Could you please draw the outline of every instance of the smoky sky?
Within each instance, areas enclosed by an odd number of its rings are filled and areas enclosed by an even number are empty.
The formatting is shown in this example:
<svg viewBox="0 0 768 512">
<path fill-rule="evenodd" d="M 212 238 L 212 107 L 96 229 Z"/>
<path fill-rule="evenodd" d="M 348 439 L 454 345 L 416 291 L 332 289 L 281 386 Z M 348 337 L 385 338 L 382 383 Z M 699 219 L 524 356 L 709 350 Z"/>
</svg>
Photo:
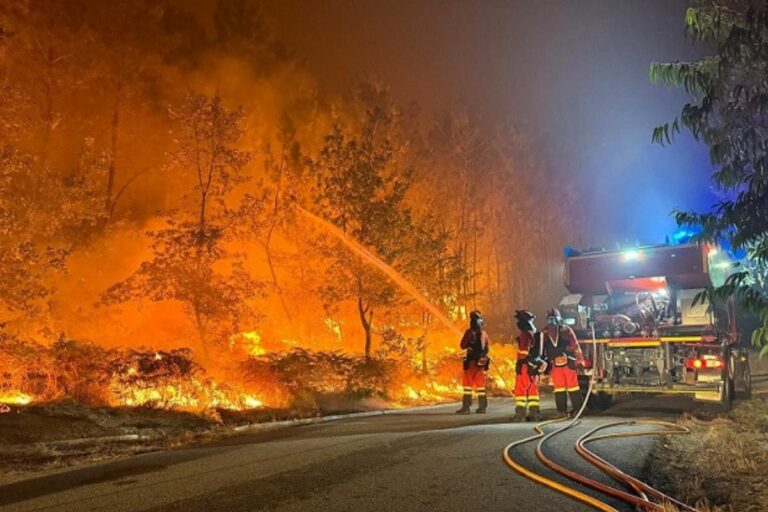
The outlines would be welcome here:
<svg viewBox="0 0 768 512">
<path fill-rule="evenodd" d="M 589 191 L 583 199 L 590 214 L 591 243 L 658 243 L 675 230 L 671 209 L 708 209 L 716 201 L 708 185 L 711 169 L 705 148 L 684 136 L 669 148 L 651 144 L 652 127 L 673 117 L 686 101 L 682 92 L 649 83 L 649 62 L 693 59 L 706 51 L 683 36 L 683 19 L 687 2 L 676 0 L 548 0 L 544 1 L 332 0 L 315 1 L 275 0 L 264 3 L 264 12 L 278 38 L 284 42 L 318 79 L 325 94 L 341 94 L 360 74 L 373 76 L 389 84 L 395 97 L 402 102 L 416 101 L 427 114 L 445 109 L 460 101 L 487 123 L 513 122 L 531 133 L 547 163 L 568 172 L 569 180 L 551 183 L 553 193 L 580 180 Z"/>
</svg>

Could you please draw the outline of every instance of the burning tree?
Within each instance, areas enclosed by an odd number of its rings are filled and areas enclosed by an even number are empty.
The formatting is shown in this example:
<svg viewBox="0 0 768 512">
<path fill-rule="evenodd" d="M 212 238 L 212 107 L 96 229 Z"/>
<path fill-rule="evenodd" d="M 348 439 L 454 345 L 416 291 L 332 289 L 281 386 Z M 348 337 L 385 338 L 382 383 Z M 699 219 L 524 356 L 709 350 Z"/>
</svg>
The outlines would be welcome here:
<svg viewBox="0 0 768 512">
<path fill-rule="evenodd" d="M 483 185 L 490 169 L 485 138 L 478 125 L 464 109 L 458 109 L 439 119 L 431 135 L 432 149 L 439 164 L 430 170 L 434 173 L 429 178 L 435 191 L 440 190 L 441 194 L 433 196 L 439 201 L 435 206 L 442 220 L 453 232 L 453 252 L 466 272 L 457 276 L 458 280 L 454 286 L 460 300 L 465 309 L 478 307 L 479 277 L 481 273 L 479 258 L 483 250 L 482 237 L 485 232 L 483 218 L 488 200 L 484 195 Z M 450 203 L 443 201 L 443 197 L 454 197 Z"/>
<path fill-rule="evenodd" d="M 165 213 L 166 228 L 148 232 L 154 256 L 151 260 L 142 262 L 138 270 L 127 279 L 110 287 L 103 298 L 107 304 L 147 298 L 153 301 L 175 300 L 183 304 L 194 325 L 203 354 L 207 358 L 210 343 L 222 340 L 240 329 L 242 321 L 255 317 L 247 302 L 257 296 L 261 286 L 243 267 L 243 255 L 228 248 L 226 243 L 239 216 L 238 211 L 227 206 L 227 196 L 236 185 L 245 181 L 242 171 L 249 158 L 248 154 L 234 148 L 241 134 L 242 111 L 226 111 L 217 95 L 213 98 L 191 93 L 179 110 L 170 112 L 177 121 L 176 151 L 170 156 L 186 176 L 193 176 L 191 190 L 184 198 L 184 207 Z M 251 212 L 259 204 L 251 197 L 251 207 L 241 211 Z"/>
<path fill-rule="evenodd" d="M 93 209 L 94 203 L 86 176 L 89 171 L 87 158 L 83 158 L 80 165 L 65 175 L 0 138 L 0 324 L 33 324 L 27 332 L 54 327 L 44 321 L 48 312 L 48 300 L 52 292 L 50 278 L 64 270 L 67 255 L 81 239 L 79 233 L 85 232 L 99 220 Z"/>
<path fill-rule="evenodd" d="M 360 324 L 365 332 L 365 354 L 374 354 L 373 336 L 385 338 L 381 346 L 397 344 L 408 370 L 422 380 L 437 373 L 448 379 L 456 361 L 440 364 L 436 318 L 445 310 L 455 321 L 472 305 L 507 318 L 513 305 L 533 295 L 563 237 L 561 226 L 575 217 L 562 196 L 553 197 L 547 189 L 547 175 L 524 163 L 522 154 L 506 132 L 497 139 L 468 113 L 451 115 L 429 139 L 407 112 L 394 106 L 382 86 L 363 85 L 349 98 L 330 107 L 317 92 L 315 78 L 274 39 L 254 2 L 243 0 L 212 1 L 207 21 L 183 2 L 88 2 L 19 0 L 0 4 L 0 335 L 15 343 L 0 347 L 2 389 L 25 392 L 39 401 L 67 396 L 103 402 L 105 375 L 123 396 L 116 403 L 173 405 L 192 392 L 218 341 L 229 340 L 228 363 L 247 354 L 237 351 L 236 331 L 255 335 L 253 304 L 263 286 L 251 273 L 260 263 L 273 295 L 258 304 L 273 317 L 263 331 L 265 352 L 287 347 L 353 349 L 341 327 Z M 322 217 L 396 269 L 434 308 L 408 298 L 389 278 L 338 243 L 318 238 L 296 214 L 298 203 Z M 355 369 L 355 380 L 376 382 L 374 395 L 382 395 L 392 351 L 376 359 L 292 356 L 317 369 L 318 386 L 336 363 Z M 184 370 L 192 354 L 165 355 L 158 350 L 178 342 L 171 305 L 193 335 L 195 371 Z M 547 236 L 557 231 L 557 241 L 527 240 L 526 220 L 536 208 L 537 216 L 547 215 Z M 117 354 L 122 362 L 105 370 L 94 363 L 107 357 L 96 348 L 148 345 L 136 354 Z M 93 305 L 160 302 L 149 314 L 91 309 Z M 276 368 L 254 378 L 260 395 L 274 387 Z M 244 112 L 223 107 L 233 98 L 247 102 L 249 134 L 243 137 Z M 185 93 L 190 84 L 221 91 L 222 99 Z M 265 166 L 245 167 L 256 144 Z M 220 401 L 212 387 L 194 400 L 209 404 Z M 296 383 L 305 377 L 305 364 L 286 365 L 285 374 L 297 369 Z M 344 383 L 344 392 L 367 393 L 363 386 Z M 287 403 L 287 397 L 267 394 L 274 403 Z M 115 327 L 130 317 L 131 331 Z M 154 322 L 156 311 L 173 321 Z M 255 179 L 245 190 L 245 172 Z M 488 325 L 495 330 L 502 322 L 492 318 Z M 543 286 L 561 286 L 550 277 Z M 278 320 L 280 306 L 288 323 Z M 165 105 L 181 106 L 168 114 Z"/>
<path fill-rule="evenodd" d="M 438 230 L 447 234 L 447 246 L 462 272 L 457 274 L 451 287 L 455 298 L 457 317 L 476 307 L 483 310 L 493 335 L 510 332 L 514 327 L 511 319 L 515 309 L 524 305 L 532 309 L 549 308 L 562 279 L 559 272 L 560 246 L 581 243 L 583 228 L 583 208 L 579 201 L 581 186 L 561 171 L 546 165 L 537 156 L 531 140 L 511 123 L 489 129 L 463 108 L 458 109 L 438 118 L 429 134 L 426 150 L 428 157 L 420 166 L 415 180 L 418 202 L 413 208 L 419 217 L 432 216 Z M 560 182 L 569 184 L 556 194 L 552 194 L 552 186 Z M 530 224 L 533 219 L 548 228 L 540 231 Z"/>
<path fill-rule="evenodd" d="M 398 266 L 424 297 L 434 304 L 440 306 L 442 310 L 451 312 L 454 316 L 459 305 L 455 285 L 463 279 L 466 273 L 465 268 L 461 266 L 459 257 L 451 253 L 450 246 L 451 232 L 441 227 L 435 215 L 426 215 L 415 221 L 410 236 L 402 242 L 405 248 L 398 262 Z M 428 373 L 428 355 L 430 330 L 435 322 L 434 315 L 414 302 L 413 307 L 417 313 L 423 331 L 410 346 L 412 351 L 420 354 L 420 365 L 423 373 Z"/>
<path fill-rule="evenodd" d="M 319 213 L 364 246 L 371 249 L 386 262 L 391 264 L 400 254 L 404 247 L 401 241 L 411 235 L 411 217 L 404 201 L 410 178 L 408 170 L 399 165 L 405 146 L 398 136 L 400 114 L 392 105 L 384 88 L 373 85 L 360 85 L 356 92 L 356 98 L 363 112 L 358 126 L 343 126 L 339 120 L 327 136 L 318 157 L 309 162 L 316 176 L 315 196 Z M 365 332 L 365 355 L 370 359 L 372 344 L 372 329 L 374 314 L 377 308 L 391 306 L 397 298 L 396 288 L 390 280 L 336 242 L 329 247 L 330 265 L 325 284 L 320 289 L 327 303 L 332 304 L 349 299 L 356 300 L 360 322 Z"/>
</svg>

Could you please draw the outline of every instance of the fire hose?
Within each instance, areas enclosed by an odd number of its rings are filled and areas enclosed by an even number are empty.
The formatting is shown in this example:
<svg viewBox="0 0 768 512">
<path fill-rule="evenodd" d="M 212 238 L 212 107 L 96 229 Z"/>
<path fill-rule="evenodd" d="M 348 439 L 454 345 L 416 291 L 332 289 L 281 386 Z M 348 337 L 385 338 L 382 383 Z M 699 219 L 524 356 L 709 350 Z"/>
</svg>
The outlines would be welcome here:
<svg viewBox="0 0 768 512">
<path fill-rule="evenodd" d="M 535 425 L 536 434 L 511 443 L 503 450 L 503 459 L 514 470 L 526 477 L 591 506 L 599 511 L 616 512 L 616 508 L 601 500 L 528 469 L 513 459 L 510 453 L 513 448 L 538 440 L 535 452 L 539 461 L 552 470 L 572 480 L 646 510 L 665 511 L 664 504 L 671 504 L 684 511 L 697 512 L 693 508 L 678 501 L 645 483 L 627 474 L 586 448 L 587 444 L 597 441 L 621 438 L 657 435 L 676 435 L 689 433 L 689 429 L 674 423 L 654 420 L 621 421 L 598 426 L 578 438 L 575 445 L 576 450 L 579 455 L 618 482 L 634 490 L 637 494 L 631 494 L 582 475 L 553 461 L 544 454 L 543 446 L 547 441 L 577 425 L 589 401 L 595 380 L 594 371 L 590 379 L 585 399 L 574 417 L 563 426 L 548 433 L 544 432 L 543 426 L 566 421 L 564 418 L 545 421 Z M 594 435 L 598 432 L 618 426 L 651 425 L 664 428 L 637 432 L 624 432 Z M 592 325 L 593 354 L 596 354 L 596 342 L 594 330 Z M 650 500 L 648 495 L 653 496 L 659 503 Z"/>
</svg>

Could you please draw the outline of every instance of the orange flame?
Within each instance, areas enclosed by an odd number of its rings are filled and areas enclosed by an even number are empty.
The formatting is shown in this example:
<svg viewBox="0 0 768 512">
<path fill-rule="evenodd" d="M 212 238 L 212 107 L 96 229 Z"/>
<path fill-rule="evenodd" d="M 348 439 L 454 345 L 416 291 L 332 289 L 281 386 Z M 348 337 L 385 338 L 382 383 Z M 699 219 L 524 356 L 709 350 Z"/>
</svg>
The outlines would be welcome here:
<svg viewBox="0 0 768 512">
<path fill-rule="evenodd" d="M 22 392 L 18 391 L 8 391 L 4 392 L 0 392 L 0 403 L 8 405 L 26 405 L 32 402 L 33 398 L 32 396 Z"/>
<path fill-rule="evenodd" d="M 257 331 L 253 330 L 251 331 L 247 331 L 234 335 L 229 338 L 230 347 L 234 348 L 236 345 L 240 345 L 250 356 L 257 357 L 265 355 L 268 351 L 263 347 L 261 335 Z"/>
</svg>

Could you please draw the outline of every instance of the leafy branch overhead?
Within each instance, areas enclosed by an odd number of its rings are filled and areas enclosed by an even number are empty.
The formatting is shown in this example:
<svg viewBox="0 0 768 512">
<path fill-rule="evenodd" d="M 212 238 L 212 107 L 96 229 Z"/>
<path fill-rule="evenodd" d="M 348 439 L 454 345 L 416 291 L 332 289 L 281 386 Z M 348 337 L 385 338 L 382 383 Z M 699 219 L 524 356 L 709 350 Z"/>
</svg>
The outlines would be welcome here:
<svg viewBox="0 0 768 512">
<path fill-rule="evenodd" d="M 656 127 L 652 133 L 652 141 L 663 145 L 672 143 L 676 135 L 685 129 L 708 146 L 710 159 L 714 166 L 712 178 L 725 197 L 708 212 L 675 211 L 677 222 L 684 226 L 699 226 L 702 230 L 700 240 L 715 242 L 725 240 L 734 248 L 746 250 L 749 263 L 746 269 L 732 275 L 722 287 L 710 293 L 716 297 L 736 296 L 747 309 L 761 313 L 764 326 L 754 332 L 753 342 L 764 347 L 763 353 L 768 352 L 768 295 L 764 286 L 768 256 L 768 82 L 765 78 L 768 72 L 768 5 L 763 3 L 758 7 L 753 2 L 735 1 L 726 3 L 704 2 L 687 10 L 685 21 L 686 32 L 689 37 L 714 49 L 714 54 L 693 62 L 653 63 L 649 69 L 652 82 L 684 88 L 690 99 L 673 121 Z"/>
</svg>

